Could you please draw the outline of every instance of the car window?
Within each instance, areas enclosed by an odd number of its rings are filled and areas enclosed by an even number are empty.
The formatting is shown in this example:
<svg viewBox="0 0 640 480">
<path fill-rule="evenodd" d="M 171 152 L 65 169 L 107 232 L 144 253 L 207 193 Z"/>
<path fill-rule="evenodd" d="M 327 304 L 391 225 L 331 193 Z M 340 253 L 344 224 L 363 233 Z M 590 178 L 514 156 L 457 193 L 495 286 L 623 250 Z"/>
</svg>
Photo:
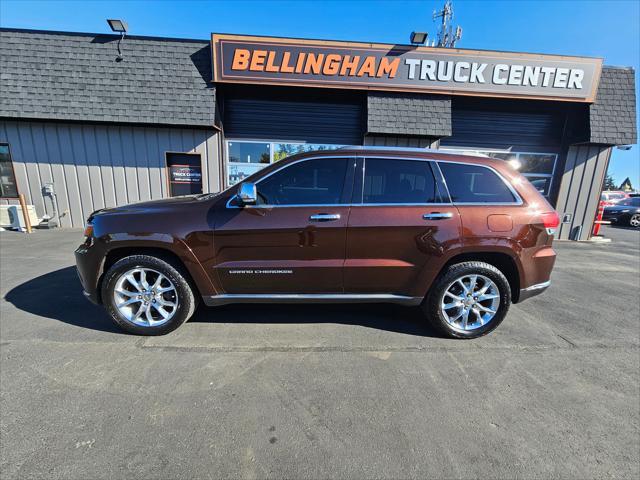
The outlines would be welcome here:
<svg viewBox="0 0 640 480">
<path fill-rule="evenodd" d="M 259 195 L 261 204 L 274 205 L 331 205 L 340 203 L 344 185 L 348 162 L 347 158 L 321 158 L 298 162 L 277 171 L 263 180 L 259 181 L 257 185 L 257 191 Z"/>
<path fill-rule="evenodd" d="M 633 197 L 635 198 L 630 198 L 623 200 L 616 205 L 627 206 L 640 206 L 640 198 L 638 197 Z"/>
<path fill-rule="evenodd" d="M 438 162 L 445 179 L 450 195 L 453 202 L 463 203 L 467 202 L 478 203 L 511 203 L 516 200 L 513 194 L 499 176 L 493 171 L 488 168 L 476 165 L 457 163 L 452 163 Z"/>
<path fill-rule="evenodd" d="M 434 203 L 438 201 L 437 189 L 433 174 L 430 166 L 430 162 L 409 160 L 366 158 L 364 165 L 363 203 L 380 204 L 411 204 Z"/>
</svg>

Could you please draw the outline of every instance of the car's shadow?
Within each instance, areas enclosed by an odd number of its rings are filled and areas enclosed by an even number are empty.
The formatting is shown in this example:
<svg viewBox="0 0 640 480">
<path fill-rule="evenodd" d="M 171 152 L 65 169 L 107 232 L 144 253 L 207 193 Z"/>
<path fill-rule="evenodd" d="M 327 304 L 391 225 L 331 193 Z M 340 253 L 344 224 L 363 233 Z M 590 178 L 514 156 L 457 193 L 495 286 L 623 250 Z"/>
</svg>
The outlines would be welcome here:
<svg viewBox="0 0 640 480">
<path fill-rule="evenodd" d="M 624 230 L 636 231 L 640 231 L 640 228 L 629 225 L 619 224 L 613 223 L 608 227 L 612 228 Z"/>
<path fill-rule="evenodd" d="M 351 325 L 359 325 L 369 328 L 419 336 L 441 336 L 428 325 L 419 309 L 385 304 L 372 304 L 366 305 L 344 304 L 322 305 L 315 304 L 293 305 L 278 305 L 255 304 L 251 305 L 229 305 L 213 308 L 199 307 L 189 322 L 211 322 L 245 324 L 316 324 L 329 323 Z M 49 318 L 80 327 L 104 332 L 123 333 L 118 327 L 114 325 L 102 307 L 94 305 L 84 298 L 74 267 L 67 267 L 34 278 L 10 290 L 5 297 L 6 301 L 23 311 L 45 318 Z"/>
</svg>

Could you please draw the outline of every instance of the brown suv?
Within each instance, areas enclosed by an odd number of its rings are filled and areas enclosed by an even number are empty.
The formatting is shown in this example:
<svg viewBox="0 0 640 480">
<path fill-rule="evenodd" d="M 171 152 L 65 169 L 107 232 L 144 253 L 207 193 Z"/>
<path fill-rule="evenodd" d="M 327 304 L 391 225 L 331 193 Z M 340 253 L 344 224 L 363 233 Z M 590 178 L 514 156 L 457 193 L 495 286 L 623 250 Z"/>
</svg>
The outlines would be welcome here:
<svg viewBox="0 0 640 480">
<path fill-rule="evenodd" d="M 339 150 L 306 153 L 272 164 L 225 192 L 152 201 L 98 211 L 90 216 L 82 245 L 76 251 L 77 267 L 87 298 L 104 305 L 115 322 L 127 331 L 145 335 L 164 334 L 178 327 L 192 315 L 200 298 L 206 306 L 234 303 L 294 302 L 389 302 L 421 307 L 432 324 L 452 337 L 471 338 L 488 333 L 499 325 L 511 305 L 546 290 L 556 255 L 551 246 L 559 216 L 535 188 L 504 161 L 424 150 L 352 147 Z"/>
</svg>

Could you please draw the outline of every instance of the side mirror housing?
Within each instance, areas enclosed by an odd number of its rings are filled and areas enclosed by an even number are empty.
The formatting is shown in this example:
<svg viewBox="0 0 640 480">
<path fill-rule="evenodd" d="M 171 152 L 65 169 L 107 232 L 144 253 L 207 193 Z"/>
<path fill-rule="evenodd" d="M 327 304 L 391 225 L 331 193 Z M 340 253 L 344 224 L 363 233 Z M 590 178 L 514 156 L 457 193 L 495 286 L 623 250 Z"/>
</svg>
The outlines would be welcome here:
<svg viewBox="0 0 640 480">
<path fill-rule="evenodd" d="M 257 193 L 256 184 L 249 182 L 242 183 L 238 189 L 237 195 L 242 205 L 255 205 L 257 202 Z"/>
</svg>

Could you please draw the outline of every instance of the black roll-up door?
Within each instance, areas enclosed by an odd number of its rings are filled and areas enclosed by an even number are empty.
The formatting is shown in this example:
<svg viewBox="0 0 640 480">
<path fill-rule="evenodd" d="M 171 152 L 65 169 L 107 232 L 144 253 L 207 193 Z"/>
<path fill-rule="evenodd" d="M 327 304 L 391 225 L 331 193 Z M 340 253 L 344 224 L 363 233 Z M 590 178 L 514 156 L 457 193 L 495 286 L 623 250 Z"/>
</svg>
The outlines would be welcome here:
<svg viewBox="0 0 640 480">
<path fill-rule="evenodd" d="M 549 151 L 557 150 L 561 146 L 565 117 L 565 113 L 555 105 L 532 102 L 494 101 L 494 105 L 487 101 L 459 100 L 454 103 L 452 111 L 452 135 L 441 140 L 441 146 L 461 146 L 503 149 L 510 148 L 516 150 L 541 149 Z"/>
<path fill-rule="evenodd" d="M 290 99 L 279 95 L 272 95 L 276 98 L 258 98 L 236 94 L 226 96 L 224 103 L 224 130 L 227 138 L 236 138 L 274 140 L 292 140 L 310 143 L 321 143 L 351 145 L 360 145 L 363 139 L 363 102 L 357 94 L 350 97 L 337 99 L 329 94 L 320 95 L 316 93 L 311 99 L 298 96 Z"/>
<path fill-rule="evenodd" d="M 532 113 L 469 111 L 452 112 L 452 136 L 441 139 L 441 146 L 461 146 L 495 148 L 506 148 L 513 147 L 518 149 L 539 148 L 547 147 L 554 149 L 560 146 L 562 135 L 563 119 L 548 113 L 537 114 Z"/>
</svg>

